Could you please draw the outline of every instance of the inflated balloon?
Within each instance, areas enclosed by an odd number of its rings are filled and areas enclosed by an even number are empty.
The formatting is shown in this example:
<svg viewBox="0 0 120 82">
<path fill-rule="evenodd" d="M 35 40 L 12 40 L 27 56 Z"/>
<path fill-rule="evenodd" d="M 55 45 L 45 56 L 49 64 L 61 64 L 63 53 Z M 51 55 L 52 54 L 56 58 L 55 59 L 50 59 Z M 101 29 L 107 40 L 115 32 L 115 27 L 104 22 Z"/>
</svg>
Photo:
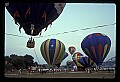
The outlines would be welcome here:
<svg viewBox="0 0 120 82">
<path fill-rule="evenodd" d="M 76 49 L 74 46 L 70 46 L 68 49 L 71 55 L 73 55 L 73 54 L 76 50 Z"/>
<path fill-rule="evenodd" d="M 91 58 L 97 65 L 101 65 L 104 60 L 108 54 L 108 53 L 110 50 L 111 45 L 111 41 L 109 37 L 107 35 L 100 33 L 92 33 L 94 34 L 90 34 L 84 38 L 81 44 L 81 47 L 85 54 Z"/>
<path fill-rule="evenodd" d="M 10 14 L 14 19 L 15 20 L 15 24 L 19 25 L 19 30 L 23 27 L 24 30 L 27 35 L 30 35 L 35 36 L 42 32 L 42 29 L 47 28 L 45 29 L 46 31 L 49 24 L 52 24 L 53 21 L 57 19 L 62 12 L 66 4 L 64 3 L 7 3 L 5 4 L 6 8 Z"/>
<path fill-rule="evenodd" d="M 89 67 L 96 67 L 96 63 L 92 61 L 89 57 L 85 56 L 83 57 L 79 57 L 81 58 L 77 61 L 86 68 Z"/>
<path fill-rule="evenodd" d="M 82 54 L 79 52 L 75 52 L 72 57 L 73 62 L 78 66 L 83 67 L 78 61 L 82 56 L 83 58 L 83 54 Z"/>
<path fill-rule="evenodd" d="M 40 49 L 42 55 L 46 62 L 50 65 L 54 65 L 59 63 L 62 62 L 63 58 L 64 60 L 65 46 L 61 41 L 60 41 L 56 39 L 48 39 L 42 43 Z"/>
</svg>

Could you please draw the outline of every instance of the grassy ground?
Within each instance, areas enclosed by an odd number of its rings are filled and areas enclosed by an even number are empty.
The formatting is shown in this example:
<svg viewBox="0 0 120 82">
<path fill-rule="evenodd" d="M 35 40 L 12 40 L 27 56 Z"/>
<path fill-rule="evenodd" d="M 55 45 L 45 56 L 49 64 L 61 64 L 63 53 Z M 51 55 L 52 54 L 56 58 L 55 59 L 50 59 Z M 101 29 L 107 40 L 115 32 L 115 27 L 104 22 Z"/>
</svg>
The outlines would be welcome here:
<svg viewBox="0 0 120 82">
<path fill-rule="evenodd" d="M 65 72 L 51 73 L 46 73 L 42 74 L 38 73 L 20 73 L 22 74 L 15 73 L 17 74 L 13 73 L 9 74 L 11 73 L 7 74 L 5 74 L 5 77 L 10 78 L 105 78 L 103 79 L 107 78 L 105 79 L 109 78 L 113 78 L 114 80 L 115 76 L 115 73 L 111 72 L 110 73 L 108 72 L 103 72 L 105 71 L 101 72 L 103 71 L 97 72 L 88 73 L 86 72 L 81 71 L 79 72 Z"/>
</svg>

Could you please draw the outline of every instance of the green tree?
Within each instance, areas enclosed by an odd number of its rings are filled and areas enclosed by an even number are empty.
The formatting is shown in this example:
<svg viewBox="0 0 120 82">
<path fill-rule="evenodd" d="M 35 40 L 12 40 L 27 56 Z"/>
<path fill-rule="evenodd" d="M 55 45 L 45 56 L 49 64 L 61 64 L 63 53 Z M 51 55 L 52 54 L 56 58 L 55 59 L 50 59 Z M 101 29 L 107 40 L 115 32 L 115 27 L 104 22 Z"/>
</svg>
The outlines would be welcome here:
<svg viewBox="0 0 120 82">
<path fill-rule="evenodd" d="M 34 62 L 34 66 L 38 66 L 38 63 L 36 62 Z"/>
<path fill-rule="evenodd" d="M 31 55 L 26 54 L 24 57 L 25 60 L 24 61 L 26 70 L 29 66 L 33 66 L 34 64 L 33 58 L 34 59 Z"/>
<path fill-rule="evenodd" d="M 9 70 L 16 69 L 17 69 L 17 70 L 26 68 L 26 69 L 30 66 L 38 66 L 38 63 L 33 61 L 34 58 L 30 55 L 26 54 L 25 56 L 19 56 L 15 54 L 11 54 L 9 58 L 9 56 L 5 56 L 5 72 Z"/>
<path fill-rule="evenodd" d="M 17 57 L 12 57 L 11 59 L 11 63 L 18 71 L 21 67 L 21 69 L 25 68 L 25 65 L 24 60 L 25 60 L 23 56 L 15 56 Z"/>
<path fill-rule="evenodd" d="M 10 64 L 5 64 L 5 73 L 8 71 L 12 71 L 14 69 L 15 71 L 15 67 L 11 64 L 9 63 Z"/>
</svg>

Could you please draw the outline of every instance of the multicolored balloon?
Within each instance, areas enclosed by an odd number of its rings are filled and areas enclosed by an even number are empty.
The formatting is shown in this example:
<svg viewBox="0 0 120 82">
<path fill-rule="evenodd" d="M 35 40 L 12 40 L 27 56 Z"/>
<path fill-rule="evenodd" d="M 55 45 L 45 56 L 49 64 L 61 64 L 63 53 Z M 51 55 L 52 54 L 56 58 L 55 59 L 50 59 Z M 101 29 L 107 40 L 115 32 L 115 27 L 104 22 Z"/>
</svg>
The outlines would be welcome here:
<svg viewBox="0 0 120 82">
<path fill-rule="evenodd" d="M 63 58 L 64 60 L 65 46 L 61 41 L 60 41 L 56 39 L 47 39 L 47 40 L 43 42 L 40 48 L 41 53 L 46 62 L 50 65 L 54 65 L 59 63 L 62 62 Z"/>
<path fill-rule="evenodd" d="M 89 57 L 85 56 L 83 57 L 79 57 L 81 58 L 77 61 L 86 68 L 89 67 L 96 67 L 96 63 L 92 61 Z"/>
<path fill-rule="evenodd" d="M 108 53 L 110 50 L 111 45 L 111 41 L 109 37 L 107 35 L 100 33 L 92 33 L 94 34 L 90 34 L 84 38 L 81 44 L 81 47 L 85 54 L 91 58 L 97 65 L 101 65 L 104 60 L 108 54 Z"/>
<path fill-rule="evenodd" d="M 78 61 L 82 56 L 83 58 L 83 54 L 82 54 L 79 52 L 75 52 L 72 57 L 73 62 L 78 66 L 83 67 Z"/>
<path fill-rule="evenodd" d="M 49 24 L 52 24 L 53 21 L 57 19 L 62 12 L 66 4 L 67 3 L 9 3 L 9 2 L 5 4 L 7 10 L 14 19 L 15 21 L 15 25 L 16 23 L 19 27 L 19 30 L 23 27 L 24 30 L 27 35 L 30 35 L 35 36 L 42 32 L 42 29 L 47 28 L 45 29 L 46 31 Z"/>
<path fill-rule="evenodd" d="M 73 46 L 71 46 L 68 48 L 68 52 L 69 51 L 72 56 L 73 54 L 76 50 L 77 49 Z"/>
</svg>

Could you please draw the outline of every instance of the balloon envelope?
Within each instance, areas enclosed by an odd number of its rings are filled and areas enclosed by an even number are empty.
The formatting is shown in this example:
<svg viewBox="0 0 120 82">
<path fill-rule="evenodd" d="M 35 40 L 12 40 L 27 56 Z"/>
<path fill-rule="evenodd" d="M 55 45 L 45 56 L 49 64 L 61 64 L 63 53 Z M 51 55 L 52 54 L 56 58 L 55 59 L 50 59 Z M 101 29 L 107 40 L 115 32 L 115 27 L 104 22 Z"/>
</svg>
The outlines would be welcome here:
<svg viewBox="0 0 120 82">
<path fill-rule="evenodd" d="M 75 52 L 72 57 L 73 62 L 78 66 L 83 67 L 78 61 L 82 56 L 83 58 L 83 54 L 82 54 L 79 52 Z"/>
<path fill-rule="evenodd" d="M 42 29 L 46 28 L 46 30 L 49 24 L 52 24 L 53 21 L 57 19 L 62 12 L 66 4 L 64 3 L 6 3 L 5 6 L 6 4 L 6 8 L 10 14 L 14 19 L 15 20 L 15 24 L 16 24 L 20 25 L 19 30 L 23 27 L 24 30 L 27 35 L 30 35 L 35 36 L 39 34 L 40 32 L 41 34 Z"/>
<path fill-rule="evenodd" d="M 78 62 L 85 67 L 96 67 L 96 63 L 92 61 L 89 57 L 85 56 L 84 57 L 80 57 L 80 60 L 79 58 Z"/>
<path fill-rule="evenodd" d="M 97 65 L 101 65 L 104 60 L 108 54 L 108 53 L 110 50 L 111 45 L 111 41 L 109 37 L 107 35 L 100 33 L 92 33 L 94 34 L 90 34 L 84 38 L 81 44 L 81 47 L 85 54 L 91 58 Z"/>
<path fill-rule="evenodd" d="M 42 55 L 46 62 L 50 65 L 54 65 L 59 63 L 62 62 L 63 58 L 64 58 L 65 48 L 64 44 L 60 41 L 56 39 L 48 39 L 42 43 L 40 49 Z"/>
</svg>

